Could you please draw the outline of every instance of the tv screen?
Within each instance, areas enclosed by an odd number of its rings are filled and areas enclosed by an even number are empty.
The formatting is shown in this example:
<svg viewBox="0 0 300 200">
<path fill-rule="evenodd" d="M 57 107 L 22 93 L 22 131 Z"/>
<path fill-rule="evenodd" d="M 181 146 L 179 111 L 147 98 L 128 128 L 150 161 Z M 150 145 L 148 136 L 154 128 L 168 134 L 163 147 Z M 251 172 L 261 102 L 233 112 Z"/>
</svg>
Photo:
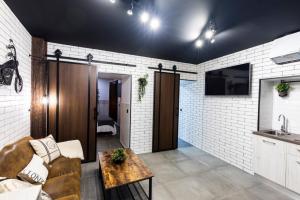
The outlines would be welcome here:
<svg viewBox="0 0 300 200">
<path fill-rule="evenodd" d="M 243 64 L 231 67 L 206 72 L 205 79 L 205 95 L 248 95 L 250 94 L 251 72 L 251 67 L 250 63 L 245 63 L 247 64 Z"/>
</svg>

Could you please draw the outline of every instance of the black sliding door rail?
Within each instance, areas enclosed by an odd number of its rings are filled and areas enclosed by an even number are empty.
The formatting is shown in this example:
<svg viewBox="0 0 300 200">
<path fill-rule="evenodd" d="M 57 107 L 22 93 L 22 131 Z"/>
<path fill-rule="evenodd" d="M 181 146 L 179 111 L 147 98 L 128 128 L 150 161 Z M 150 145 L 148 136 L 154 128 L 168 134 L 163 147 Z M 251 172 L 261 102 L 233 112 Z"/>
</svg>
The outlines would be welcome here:
<svg viewBox="0 0 300 200">
<path fill-rule="evenodd" d="M 71 60 L 75 61 L 88 62 L 88 64 L 95 63 L 105 64 L 114 65 L 130 67 L 137 67 L 137 65 L 125 63 L 113 62 L 97 60 L 93 60 L 93 58 L 92 54 L 89 54 L 85 57 L 87 58 L 80 58 L 72 57 L 62 56 L 62 54 L 61 50 L 57 49 L 54 54 L 55 55 L 50 55 L 48 54 L 44 56 L 48 58 L 53 58 L 57 59 L 58 56 L 59 56 L 59 59 Z M 30 55 L 33 59 L 41 60 L 39 61 L 43 61 L 44 58 L 40 58 Z M 60 54 L 61 55 L 57 55 L 57 52 L 60 52 Z"/>
<path fill-rule="evenodd" d="M 174 66 L 173 69 L 160 68 L 158 67 L 159 68 L 152 67 L 148 67 L 148 69 L 150 69 L 162 71 L 176 72 L 182 73 L 193 74 L 199 74 L 196 72 L 191 71 L 177 70 L 177 69 L 174 71 Z"/>
</svg>

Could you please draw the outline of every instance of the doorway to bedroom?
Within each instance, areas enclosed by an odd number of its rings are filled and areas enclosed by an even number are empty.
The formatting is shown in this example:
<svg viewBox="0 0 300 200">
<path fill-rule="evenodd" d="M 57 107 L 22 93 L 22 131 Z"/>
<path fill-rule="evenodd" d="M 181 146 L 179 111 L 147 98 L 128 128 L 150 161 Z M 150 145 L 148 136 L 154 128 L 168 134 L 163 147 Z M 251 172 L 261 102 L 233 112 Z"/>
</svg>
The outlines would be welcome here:
<svg viewBox="0 0 300 200">
<path fill-rule="evenodd" d="M 128 148 L 130 147 L 130 138 L 131 116 L 131 92 L 132 78 L 130 75 L 110 73 L 105 73 L 99 72 L 97 76 L 97 152 L 121 147 Z"/>
</svg>

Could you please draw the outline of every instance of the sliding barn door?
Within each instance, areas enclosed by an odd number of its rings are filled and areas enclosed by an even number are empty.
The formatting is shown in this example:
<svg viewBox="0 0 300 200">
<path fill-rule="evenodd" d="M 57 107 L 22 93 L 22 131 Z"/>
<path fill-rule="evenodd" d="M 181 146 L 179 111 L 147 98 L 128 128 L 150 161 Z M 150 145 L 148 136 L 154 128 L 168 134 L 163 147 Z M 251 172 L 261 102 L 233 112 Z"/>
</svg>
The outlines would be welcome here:
<svg viewBox="0 0 300 200">
<path fill-rule="evenodd" d="M 179 98 L 179 88 L 180 76 L 179 74 L 165 73 L 155 72 L 154 105 L 154 116 L 153 139 L 153 152 L 163 151 L 168 150 L 176 149 L 178 145 L 178 120 Z"/>
<path fill-rule="evenodd" d="M 96 121 L 95 117 L 96 107 L 96 67 L 87 65 L 61 62 L 49 62 L 49 100 L 50 98 L 49 107 L 49 133 L 53 135 L 56 139 L 59 142 L 71 140 L 80 140 L 82 145 L 85 157 L 85 161 L 93 161 L 96 157 Z"/>
</svg>

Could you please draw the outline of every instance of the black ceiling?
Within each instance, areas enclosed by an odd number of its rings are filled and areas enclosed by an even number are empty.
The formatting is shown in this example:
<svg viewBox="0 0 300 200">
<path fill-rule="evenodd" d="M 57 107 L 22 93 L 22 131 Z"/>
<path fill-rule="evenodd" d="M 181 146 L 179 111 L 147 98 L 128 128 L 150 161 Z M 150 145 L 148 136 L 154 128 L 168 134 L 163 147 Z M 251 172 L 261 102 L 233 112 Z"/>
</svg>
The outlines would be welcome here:
<svg viewBox="0 0 300 200">
<path fill-rule="evenodd" d="M 43 37 L 49 41 L 111 51 L 138 55 L 197 64 L 208 60 L 264 43 L 283 35 L 300 29 L 300 0 L 295 0 L 139 0 L 135 5 L 135 15 L 129 17 L 125 12 L 130 6 L 131 0 L 116 0 L 116 4 L 111 4 L 109 0 L 4 0 L 33 36 Z M 194 44 L 196 37 L 202 34 L 210 19 L 214 19 L 217 27 L 216 44 L 206 43 L 202 49 L 196 49 Z M 153 32 L 140 23 L 138 15 L 142 10 L 151 10 L 150 13 L 155 13 L 161 20 L 160 30 Z"/>
</svg>

